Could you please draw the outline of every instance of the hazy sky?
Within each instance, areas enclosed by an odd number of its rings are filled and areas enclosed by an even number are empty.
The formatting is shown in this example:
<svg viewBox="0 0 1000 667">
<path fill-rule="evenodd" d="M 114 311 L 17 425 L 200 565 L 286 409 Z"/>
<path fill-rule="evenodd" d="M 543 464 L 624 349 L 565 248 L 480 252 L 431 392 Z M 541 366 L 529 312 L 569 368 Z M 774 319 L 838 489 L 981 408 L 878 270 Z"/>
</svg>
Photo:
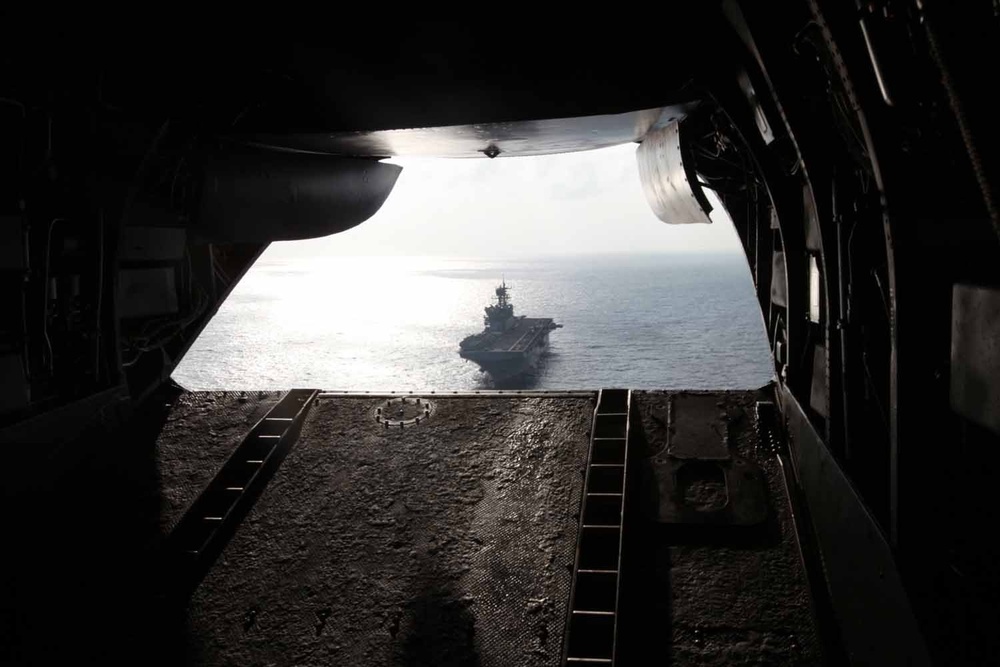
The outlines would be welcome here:
<svg viewBox="0 0 1000 667">
<path fill-rule="evenodd" d="M 728 216 L 713 214 L 713 225 L 669 225 L 658 220 L 647 205 L 641 188 L 635 156 L 636 143 L 604 149 L 552 156 L 467 159 L 393 159 L 404 168 L 389 198 L 377 214 L 354 229 L 320 239 L 272 244 L 266 255 L 273 258 L 309 255 L 435 255 L 470 257 L 509 257 L 558 254 L 707 252 L 714 253 L 739 253 L 739 240 Z"/>
</svg>

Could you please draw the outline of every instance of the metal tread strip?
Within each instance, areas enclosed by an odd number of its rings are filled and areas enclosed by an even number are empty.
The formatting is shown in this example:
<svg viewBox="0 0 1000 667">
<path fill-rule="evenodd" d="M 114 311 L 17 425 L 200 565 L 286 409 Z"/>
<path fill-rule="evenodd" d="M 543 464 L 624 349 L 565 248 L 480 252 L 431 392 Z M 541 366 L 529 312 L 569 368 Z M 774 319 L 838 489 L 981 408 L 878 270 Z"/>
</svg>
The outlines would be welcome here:
<svg viewBox="0 0 1000 667">
<path fill-rule="evenodd" d="M 617 629 L 628 448 L 631 391 L 622 389 L 602 389 L 599 394 L 591 431 L 591 442 L 584 483 L 576 554 L 563 648 L 563 664 L 614 664 Z"/>
<path fill-rule="evenodd" d="M 168 574 L 164 579 L 169 587 L 162 595 L 182 603 L 189 598 L 238 528 L 297 439 L 306 415 L 319 390 L 312 389 L 292 389 L 264 417 L 255 424 L 244 439 L 234 450 L 227 461 L 191 505 L 166 539 L 163 553 Z"/>
</svg>

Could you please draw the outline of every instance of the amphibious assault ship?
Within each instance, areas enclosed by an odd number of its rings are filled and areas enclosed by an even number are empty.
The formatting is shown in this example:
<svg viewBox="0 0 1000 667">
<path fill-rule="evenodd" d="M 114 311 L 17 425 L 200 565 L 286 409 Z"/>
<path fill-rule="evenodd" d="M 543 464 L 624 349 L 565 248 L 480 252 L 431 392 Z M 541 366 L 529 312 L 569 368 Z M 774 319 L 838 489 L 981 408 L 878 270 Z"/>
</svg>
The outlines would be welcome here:
<svg viewBox="0 0 1000 667">
<path fill-rule="evenodd" d="M 524 316 L 515 316 L 509 297 L 509 290 L 504 281 L 495 290 L 497 303 L 485 306 L 484 328 L 482 333 L 470 335 L 461 341 L 459 355 L 476 363 L 497 382 L 507 381 L 520 376 L 534 368 L 542 354 L 548 347 L 549 331 L 562 327 L 549 318 L 528 318 Z"/>
</svg>

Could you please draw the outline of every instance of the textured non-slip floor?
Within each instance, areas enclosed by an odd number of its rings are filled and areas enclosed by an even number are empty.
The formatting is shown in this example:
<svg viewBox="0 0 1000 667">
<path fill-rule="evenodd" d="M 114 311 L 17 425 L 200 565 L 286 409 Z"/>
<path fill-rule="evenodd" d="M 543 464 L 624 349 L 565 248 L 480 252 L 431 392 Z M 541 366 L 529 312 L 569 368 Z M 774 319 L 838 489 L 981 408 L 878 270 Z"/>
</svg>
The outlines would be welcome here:
<svg viewBox="0 0 1000 667">
<path fill-rule="evenodd" d="M 406 429 L 384 429 L 373 417 L 379 398 L 339 398 L 321 400 L 308 415 L 299 441 L 191 601 L 188 620 L 192 641 L 189 661 L 198 664 L 399 665 L 555 665 L 559 662 L 575 547 L 583 470 L 594 403 L 586 398 L 438 398 L 431 418 Z"/>
<path fill-rule="evenodd" d="M 656 523 L 634 511 L 626 550 L 624 603 L 629 607 L 620 636 L 627 665 L 822 665 L 824 658 L 779 463 L 773 454 L 759 448 L 759 438 L 755 427 L 754 402 L 763 397 L 754 392 L 640 392 L 632 394 L 646 446 L 632 463 L 635 483 L 640 484 L 643 460 L 665 456 L 671 437 L 679 447 L 683 435 L 715 440 L 723 449 L 761 467 L 767 484 L 768 519 L 761 525 L 749 528 L 718 527 L 707 531 Z M 703 400 L 685 402 L 684 397 L 707 397 L 716 410 L 705 412 Z"/>
</svg>

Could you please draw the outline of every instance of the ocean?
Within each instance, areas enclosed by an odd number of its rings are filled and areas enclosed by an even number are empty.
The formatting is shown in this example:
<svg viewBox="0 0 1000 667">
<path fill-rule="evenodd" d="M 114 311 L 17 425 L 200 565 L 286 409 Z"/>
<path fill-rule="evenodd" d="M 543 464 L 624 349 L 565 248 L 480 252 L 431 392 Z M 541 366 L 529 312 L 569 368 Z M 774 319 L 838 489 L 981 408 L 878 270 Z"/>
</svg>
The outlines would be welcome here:
<svg viewBox="0 0 1000 667">
<path fill-rule="evenodd" d="M 548 390 L 591 389 L 606 387 L 653 389 L 751 389 L 767 384 L 773 377 L 771 357 L 749 271 L 742 256 L 673 254 L 557 257 L 507 260 L 454 258 L 344 257 L 261 258 L 236 287 L 175 370 L 172 378 L 190 390 L 242 390 L 304 388 L 358 391 L 466 391 L 492 388 L 488 377 L 458 355 L 459 340 L 483 329 L 483 311 L 502 279 L 509 285 L 516 314 L 552 318 L 564 327 L 550 333 L 550 350 L 524 388 Z"/>
</svg>

